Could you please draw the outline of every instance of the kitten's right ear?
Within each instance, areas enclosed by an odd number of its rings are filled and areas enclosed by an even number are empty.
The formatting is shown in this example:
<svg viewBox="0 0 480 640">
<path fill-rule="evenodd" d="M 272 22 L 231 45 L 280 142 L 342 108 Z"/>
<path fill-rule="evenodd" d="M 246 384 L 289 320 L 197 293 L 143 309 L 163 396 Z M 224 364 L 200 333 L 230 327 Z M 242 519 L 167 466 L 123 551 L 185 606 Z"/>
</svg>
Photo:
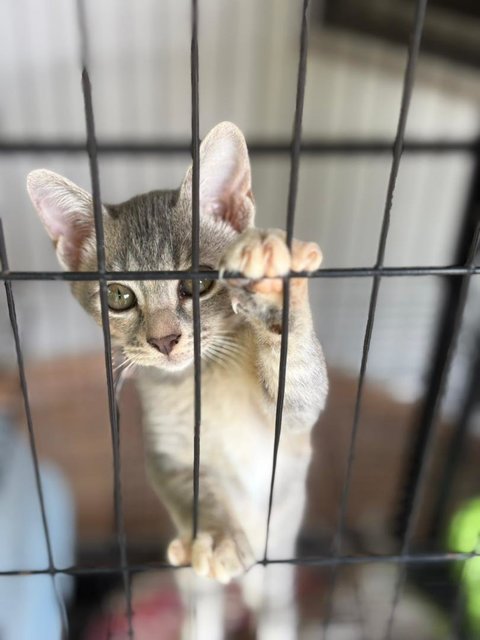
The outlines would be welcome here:
<svg viewBox="0 0 480 640">
<path fill-rule="evenodd" d="M 86 240 L 95 236 L 92 200 L 90 194 L 62 176 L 48 170 L 40 169 L 31 172 L 27 178 L 27 189 L 31 199 L 47 231 L 55 246 L 58 259 L 63 268 L 67 270 L 78 270 L 80 262 L 81 252 Z"/>
<path fill-rule="evenodd" d="M 247 147 L 244 136 L 238 127 L 229 122 L 222 122 L 213 128 L 201 143 L 200 150 L 200 207 L 202 215 L 226 222 L 237 231 L 241 232 L 253 224 L 255 212 L 251 181 L 251 173 Z M 191 201 L 192 193 L 192 167 L 190 167 L 181 186 L 181 197 Z"/>
</svg>

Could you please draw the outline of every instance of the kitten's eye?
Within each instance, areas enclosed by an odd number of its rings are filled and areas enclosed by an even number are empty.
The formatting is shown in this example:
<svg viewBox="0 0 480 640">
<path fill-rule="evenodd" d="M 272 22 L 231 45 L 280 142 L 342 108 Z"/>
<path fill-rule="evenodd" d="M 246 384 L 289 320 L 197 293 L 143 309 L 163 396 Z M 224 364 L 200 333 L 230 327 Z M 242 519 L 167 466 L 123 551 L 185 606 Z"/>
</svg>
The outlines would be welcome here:
<svg viewBox="0 0 480 640">
<path fill-rule="evenodd" d="M 179 282 L 179 295 L 182 297 L 192 297 L 193 293 L 193 280 L 184 280 Z M 214 285 L 215 281 L 213 280 L 201 279 L 203 280 L 199 280 L 199 292 L 200 296 L 208 292 Z M 210 267 L 200 266 L 200 270 L 208 270 Z"/>
<path fill-rule="evenodd" d="M 132 290 L 121 284 L 113 283 L 108 285 L 108 305 L 110 309 L 117 311 L 125 311 L 131 309 L 136 303 L 136 297 Z"/>
</svg>

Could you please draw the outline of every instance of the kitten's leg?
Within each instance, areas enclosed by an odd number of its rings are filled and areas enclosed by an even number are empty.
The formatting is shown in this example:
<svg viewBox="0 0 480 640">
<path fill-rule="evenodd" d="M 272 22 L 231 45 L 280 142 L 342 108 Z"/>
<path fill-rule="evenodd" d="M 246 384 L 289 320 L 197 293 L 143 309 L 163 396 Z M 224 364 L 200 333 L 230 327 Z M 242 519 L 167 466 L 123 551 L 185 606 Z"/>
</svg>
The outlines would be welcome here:
<svg viewBox="0 0 480 640">
<path fill-rule="evenodd" d="M 241 272 L 249 280 L 227 280 L 231 288 L 232 305 L 237 312 L 243 314 L 252 328 L 251 334 L 256 346 L 259 379 L 264 388 L 270 410 L 274 411 L 277 394 L 279 360 L 282 328 L 283 280 L 273 277 L 287 274 L 290 269 L 294 271 L 313 271 L 319 267 L 322 257 L 319 247 L 315 243 L 293 240 L 291 254 L 286 246 L 284 232 L 277 230 L 248 229 L 228 248 L 220 263 L 220 272 Z M 284 407 L 284 423 L 287 429 L 293 431 L 309 429 L 315 422 L 324 406 L 328 388 L 326 369 L 321 347 L 315 335 L 308 301 L 308 278 L 292 278 L 290 282 L 289 338 Z"/>
<path fill-rule="evenodd" d="M 182 627 L 182 640 L 222 640 L 224 636 L 224 584 L 244 571 L 253 560 L 245 535 L 229 511 L 219 483 L 204 467 L 200 471 L 199 517 L 197 537 L 192 541 L 193 476 L 191 467 L 186 468 L 165 453 L 161 454 L 150 452 L 147 457 L 147 469 L 152 486 L 166 504 L 179 532 L 179 536 L 170 543 L 167 552 L 168 559 L 173 566 L 191 565 L 193 570 L 187 567 L 179 569 L 175 575 L 184 606 L 184 617 Z M 170 439 L 171 446 L 181 448 L 178 440 Z"/>
<path fill-rule="evenodd" d="M 223 640 L 224 636 L 224 587 L 217 582 L 197 576 L 192 570 L 187 568 L 176 571 L 176 578 L 184 607 L 184 620 L 183 618 L 181 640 Z"/>
<path fill-rule="evenodd" d="M 295 587 L 295 565 L 285 564 L 270 564 L 265 567 L 256 565 L 242 578 L 242 586 L 245 602 L 256 614 L 257 622 L 257 640 L 296 640 L 298 633 L 297 629 L 298 623 Z M 277 490 L 274 495 L 268 549 L 268 558 L 272 560 L 291 559 L 295 557 L 295 543 L 303 516 L 306 492 L 305 487 L 309 458 L 308 454 L 296 456 L 284 456 L 280 450 L 278 459 Z"/>
<path fill-rule="evenodd" d="M 199 485 L 200 489 L 198 531 L 196 538 L 192 540 L 193 480 L 192 468 L 182 466 L 171 456 L 150 454 L 147 458 L 147 467 L 153 487 L 166 504 L 179 532 L 179 537 L 172 541 L 167 552 L 168 559 L 175 566 L 190 564 L 198 576 L 211 578 L 225 585 L 233 578 L 243 573 L 254 561 L 250 545 L 240 524 L 230 508 L 222 490 L 221 482 L 204 467 L 200 469 Z"/>
</svg>

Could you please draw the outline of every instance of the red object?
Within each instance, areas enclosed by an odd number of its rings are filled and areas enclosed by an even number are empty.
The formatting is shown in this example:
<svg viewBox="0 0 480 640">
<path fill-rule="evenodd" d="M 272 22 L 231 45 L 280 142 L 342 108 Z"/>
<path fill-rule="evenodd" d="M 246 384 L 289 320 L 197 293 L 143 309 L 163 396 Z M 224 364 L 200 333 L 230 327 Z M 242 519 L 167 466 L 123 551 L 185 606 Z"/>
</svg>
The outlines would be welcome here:
<svg viewBox="0 0 480 640">
<path fill-rule="evenodd" d="M 136 640 L 150 640 L 154 639 L 169 640 L 179 640 L 183 612 L 180 598 L 173 588 L 165 588 L 145 595 L 134 601 L 132 623 Z M 128 640 L 128 624 L 125 611 L 117 608 L 100 613 L 88 627 L 84 640 Z"/>
</svg>

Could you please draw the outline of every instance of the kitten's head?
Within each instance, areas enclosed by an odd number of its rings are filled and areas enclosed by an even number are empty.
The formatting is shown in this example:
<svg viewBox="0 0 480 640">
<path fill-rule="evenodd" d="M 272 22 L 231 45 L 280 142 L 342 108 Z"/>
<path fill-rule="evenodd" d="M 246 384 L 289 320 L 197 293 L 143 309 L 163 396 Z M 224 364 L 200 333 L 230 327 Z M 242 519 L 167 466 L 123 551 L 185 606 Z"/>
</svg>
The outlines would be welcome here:
<svg viewBox="0 0 480 640">
<path fill-rule="evenodd" d="M 112 337 L 122 349 L 127 359 L 140 365 L 155 366 L 172 371 L 185 368 L 193 363 L 192 290 L 191 281 L 122 281 L 108 283 L 109 318 Z M 191 166 L 177 191 L 157 191 L 141 195 L 119 205 L 102 206 L 107 271 L 187 270 L 191 268 L 192 202 L 192 170 Z M 253 224 L 254 210 L 248 154 L 243 134 L 233 124 L 225 122 L 216 126 L 202 142 L 200 152 L 200 269 L 216 269 L 226 248 L 240 232 Z M 97 263 L 92 196 L 68 180 L 48 170 L 35 170 L 28 175 L 27 185 L 30 197 L 55 246 L 58 259 L 64 269 L 74 271 L 96 271 Z M 236 324 L 227 287 L 222 282 L 205 280 L 200 283 L 201 335 L 202 355 L 213 359 L 222 357 L 233 349 L 230 335 Z M 72 283 L 72 291 L 81 304 L 101 324 L 99 282 L 77 282 Z"/>
</svg>

